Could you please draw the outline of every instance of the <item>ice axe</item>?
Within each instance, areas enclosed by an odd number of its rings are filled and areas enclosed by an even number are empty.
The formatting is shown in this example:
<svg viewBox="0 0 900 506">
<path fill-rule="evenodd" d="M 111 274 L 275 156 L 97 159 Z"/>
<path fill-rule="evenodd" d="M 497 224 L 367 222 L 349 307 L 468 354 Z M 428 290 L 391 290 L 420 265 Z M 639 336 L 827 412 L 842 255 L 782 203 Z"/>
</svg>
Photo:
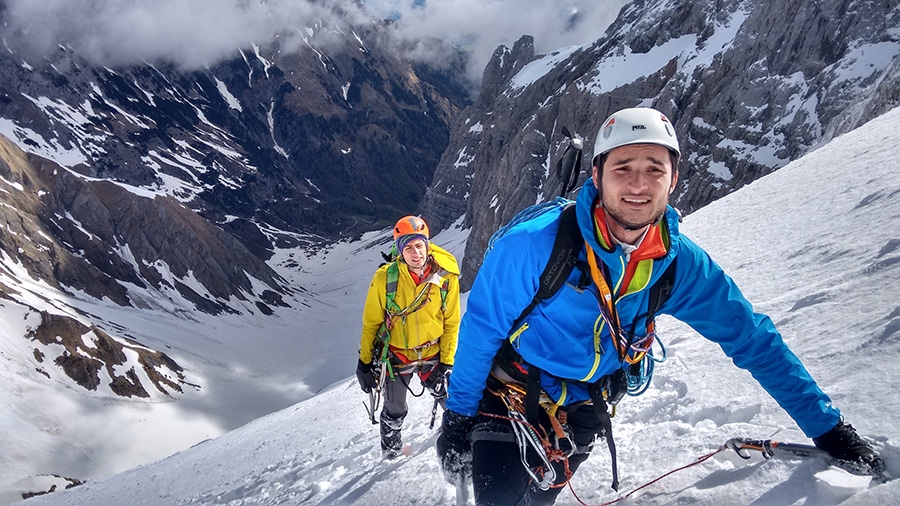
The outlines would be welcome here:
<svg viewBox="0 0 900 506">
<path fill-rule="evenodd" d="M 369 404 L 364 406 L 369 416 L 371 423 L 374 425 L 379 423 L 376 419 L 376 413 L 379 407 L 381 399 L 381 393 L 384 383 L 385 364 L 382 360 L 375 370 L 376 382 L 376 388 L 368 392 L 369 400 Z"/>
<path fill-rule="evenodd" d="M 832 457 L 828 452 L 813 445 L 781 442 L 773 440 L 759 440 L 743 438 L 731 438 L 720 449 L 733 449 L 742 459 L 751 459 L 749 451 L 759 451 L 765 459 L 780 456 L 791 456 L 803 458 L 823 458 L 829 462 L 853 474 L 873 477 L 880 480 L 890 479 L 886 476 L 883 462 L 879 459 L 873 462 L 861 462 L 841 460 Z"/>
<path fill-rule="evenodd" d="M 560 196 L 564 196 L 575 188 L 579 177 L 582 158 L 583 140 L 577 137 L 573 137 L 567 128 L 563 126 L 562 133 L 569 141 L 567 146 L 562 156 L 558 161 L 556 167 L 556 173 L 562 184 Z"/>
<path fill-rule="evenodd" d="M 793 443 L 788 443 L 771 440 L 759 440 L 744 438 L 731 438 L 725 444 L 726 448 L 734 450 L 742 459 L 750 459 L 751 457 L 748 451 L 758 451 L 767 459 L 779 455 L 790 455 L 807 458 L 812 457 L 825 457 L 830 459 L 829 453 L 813 445 Z"/>
<path fill-rule="evenodd" d="M 434 400 L 431 412 L 431 417 L 429 425 L 429 429 L 433 429 L 436 419 L 437 412 L 438 406 L 444 407 L 444 401 L 447 397 L 446 378 L 440 386 L 440 388 L 436 388 L 432 393 Z"/>
</svg>

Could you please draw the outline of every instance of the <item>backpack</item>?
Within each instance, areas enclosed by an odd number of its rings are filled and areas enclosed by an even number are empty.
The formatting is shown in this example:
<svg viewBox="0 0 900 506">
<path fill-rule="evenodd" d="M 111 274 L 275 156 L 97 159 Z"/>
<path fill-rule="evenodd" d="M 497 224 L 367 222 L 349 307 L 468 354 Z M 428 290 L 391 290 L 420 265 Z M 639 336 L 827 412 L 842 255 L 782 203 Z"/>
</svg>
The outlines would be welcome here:
<svg viewBox="0 0 900 506">
<path fill-rule="evenodd" d="M 579 265 L 578 256 L 582 248 L 583 238 L 577 222 L 575 202 L 559 197 L 553 201 L 532 205 L 520 211 L 507 224 L 496 231 L 490 238 L 483 258 L 486 258 L 495 243 L 516 225 L 561 208 L 558 228 L 548 261 L 539 278 L 539 287 L 532 300 L 514 321 L 493 362 L 513 377 L 526 383 L 525 417 L 532 425 L 537 426 L 540 394 L 540 370 L 536 367 L 528 367 L 527 375 L 509 365 L 526 363 L 510 343 L 522 330 L 521 326 L 525 318 L 543 301 L 552 297 L 563 287 L 575 267 L 579 266 L 582 275 L 576 288 L 588 287 L 591 282 L 587 267 Z M 625 394 L 635 396 L 644 393 L 649 386 L 655 362 L 663 362 L 667 356 L 661 342 L 662 357 L 657 359 L 650 350 L 640 361 L 624 369 L 617 369 L 614 373 L 588 385 L 588 390 L 601 423 L 610 452 L 613 478 L 612 488 L 618 490 L 616 455 L 608 404 L 615 406 Z M 648 309 L 645 319 L 648 326 L 653 322 L 656 314 L 669 297 L 674 286 L 675 264 L 674 260 L 650 288 Z"/>
</svg>

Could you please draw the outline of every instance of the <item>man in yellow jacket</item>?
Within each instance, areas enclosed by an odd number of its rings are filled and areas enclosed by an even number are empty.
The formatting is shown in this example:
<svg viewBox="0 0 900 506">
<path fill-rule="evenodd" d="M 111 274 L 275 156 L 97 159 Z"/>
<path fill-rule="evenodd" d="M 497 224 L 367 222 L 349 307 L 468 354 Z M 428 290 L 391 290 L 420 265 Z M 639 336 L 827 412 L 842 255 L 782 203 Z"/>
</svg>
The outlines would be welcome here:
<svg viewBox="0 0 900 506">
<path fill-rule="evenodd" d="M 363 391 L 369 393 L 381 387 L 384 401 L 380 417 L 381 448 L 385 459 L 393 459 L 402 454 L 401 428 L 408 411 L 406 396 L 412 376 L 418 374 L 422 385 L 441 401 L 446 397 L 446 382 L 453 365 L 460 319 L 458 263 L 452 254 L 429 241 L 429 230 L 423 219 L 407 215 L 396 223 L 393 234 L 397 253 L 396 258 L 376 271 L 369 288 L 363 313 L 362 331 L 357 370 L 357 378 Z"/>
</svg>

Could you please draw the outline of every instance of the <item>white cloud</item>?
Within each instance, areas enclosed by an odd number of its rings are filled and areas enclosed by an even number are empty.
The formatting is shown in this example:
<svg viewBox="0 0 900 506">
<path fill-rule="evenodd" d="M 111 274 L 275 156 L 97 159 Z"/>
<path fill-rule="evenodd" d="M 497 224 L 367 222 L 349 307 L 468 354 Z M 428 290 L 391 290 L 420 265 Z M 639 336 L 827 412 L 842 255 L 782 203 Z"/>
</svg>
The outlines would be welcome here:
<svg viewBox="0 0 900 506">
<path fill-rule="evenodd" d="M 98 63 L 108 65 L 163 61 L 188 69 L 199 68 L 235 54 L 237 49 L 270 42 L 278 36 L 297 36 L 307 32 L 304 28 L 335 20 L 334 2 L 312 2 L 308 0 L 137 0 L 126 1 L 90 0 L 7 0 L 3 35 L 7 43 L 18 43 L 32 51 L 48 52 L 60 45 L 72 47 Z M 598 2 L 591 0 L 569 0 L 563 3 L 546 0 L 369 0 L 365 5 L 374 16 L 399 17 L 395 33 L 405 42 L 431 36 L 472 51 L 469 74 L 472 81 L 479 82 L 485 65 L 499 44 L 510 46 L 524 34 L 533 35 L 537 52 L 547 52 L 560 47 L 589 42 L 600 37 L 626 1 Z M 408 52 L 409 56 L 437 63 L 445 57 L 418 43 Z M 363 14 L 350 2 L 344 2 L 341 12 L 361 23 Z M 293 47 L 289 40 L 283 47 Z"/>
<path fill-rule="evenodd" d="M 411 0 L 371 0 L 366 4 L 372 11 L 377 4 L 382 13 L 397 12 L 401 17 L 398 27 L 399 34 L 405 39 L 419 39 L 425 37 L 435 37 L 452 44 L 464 47 L 472 51 L 472 60 L 469 71 L 471 79 L 480 81 L 482 71 L 496 48 L 501 44 L 509 47 L 524 34 L 531 35 L 535 38 L 535 48 L 538 53 L 545 53 L 564 46 L 583 44 L 600 38 L 626 1 L 598 2 L 594 0 L 569 0 L 562 2 L 547 0 L 447 0 L 433 1 L 418 5 Z"/>
<path fill-rule="evenodd" d="M 109 2 L 104 0 L 46 0 L 39 2 L 28 0 L 8 0 L 6 16 L 6 35 L 33 51 L 47 51 L 59 45 L 69 46 L 99 63 L 108 65 L 125 64 L 143 61 L 168 61 L 185 68 L 198 68 L 235 54 L 239 48 L 248 48 L 254 43 L 270 43 L 278 34 L 293 33 L 335 16 L 330 10 L 306 1 L 224 0 L 142 0 Z"/>
</svg>

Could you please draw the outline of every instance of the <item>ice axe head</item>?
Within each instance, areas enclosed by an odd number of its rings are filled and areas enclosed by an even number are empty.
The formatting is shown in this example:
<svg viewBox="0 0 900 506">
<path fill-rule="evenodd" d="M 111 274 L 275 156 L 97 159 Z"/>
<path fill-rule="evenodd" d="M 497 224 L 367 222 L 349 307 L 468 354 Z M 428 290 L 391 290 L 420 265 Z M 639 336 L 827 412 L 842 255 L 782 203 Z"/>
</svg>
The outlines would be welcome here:
<svg viewBox="0 0 900 506">
<path fill-rule="evenodd" d="M 568 144 L 562 156 L 557 163 L 556 171 L 557 175 L 562 183 L 562 188 L 560 196 L 564 196 L 575 188 L 580 172 L 580 168 L 582 160 L 583 140 L 577 137 L 573 137 L 566 127 L 562 127 L 562 134 L 569 140 Z"/>
</svg>

